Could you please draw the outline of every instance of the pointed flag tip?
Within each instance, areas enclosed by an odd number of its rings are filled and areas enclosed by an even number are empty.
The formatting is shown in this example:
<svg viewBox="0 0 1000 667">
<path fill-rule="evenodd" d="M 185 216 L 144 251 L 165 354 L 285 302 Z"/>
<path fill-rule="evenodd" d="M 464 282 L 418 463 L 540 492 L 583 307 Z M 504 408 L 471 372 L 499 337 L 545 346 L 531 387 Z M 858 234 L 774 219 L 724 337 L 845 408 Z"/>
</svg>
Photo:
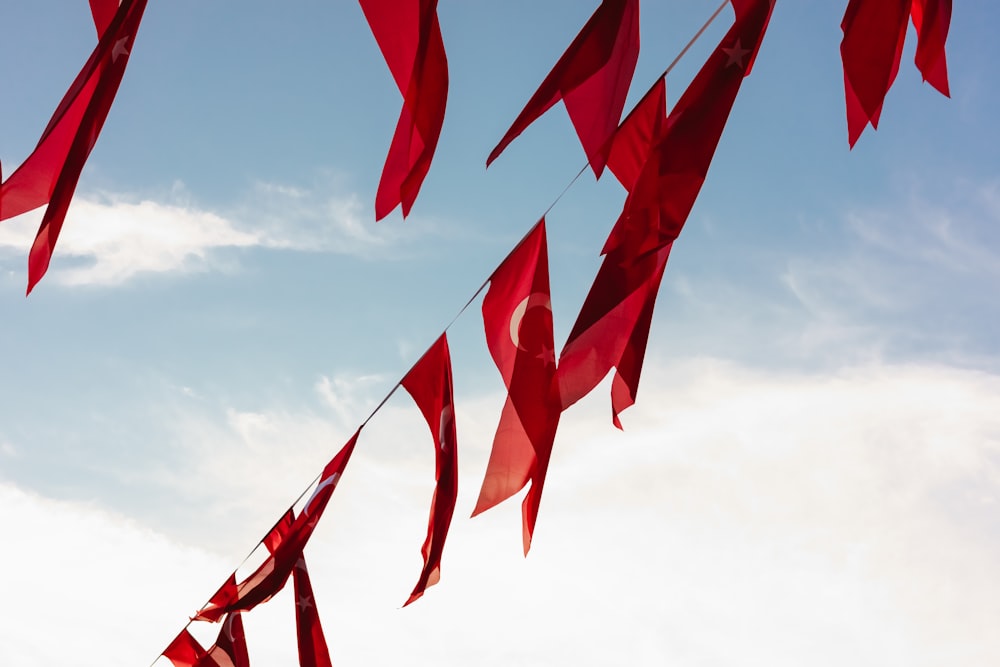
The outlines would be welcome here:
<svg viewBox="0 0 1000 667">
<path fill-rule="evenodd" d="M 489 155 L 486 161 L 486 168 L 488 169 L 502 151 L 502 148 L 498 145 Z"/>
</svg>

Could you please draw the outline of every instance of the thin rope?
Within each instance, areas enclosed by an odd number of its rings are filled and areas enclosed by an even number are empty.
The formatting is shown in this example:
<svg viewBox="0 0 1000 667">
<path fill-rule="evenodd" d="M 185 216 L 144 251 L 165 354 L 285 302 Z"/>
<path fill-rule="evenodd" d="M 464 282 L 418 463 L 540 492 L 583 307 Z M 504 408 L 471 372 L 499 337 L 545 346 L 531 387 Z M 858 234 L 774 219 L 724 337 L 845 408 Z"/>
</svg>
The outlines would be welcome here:
<svg viewBox="0 0 1000 667">
<path fill-rule="evenodd" d="M 724 0 L 696 34 L 691 39 L 668 66 L 660 77 L 663 78 L 668 75 L 680 60 L 710 26 L 727 5 L 729 5 L 731 0 Z"/>
</svg>

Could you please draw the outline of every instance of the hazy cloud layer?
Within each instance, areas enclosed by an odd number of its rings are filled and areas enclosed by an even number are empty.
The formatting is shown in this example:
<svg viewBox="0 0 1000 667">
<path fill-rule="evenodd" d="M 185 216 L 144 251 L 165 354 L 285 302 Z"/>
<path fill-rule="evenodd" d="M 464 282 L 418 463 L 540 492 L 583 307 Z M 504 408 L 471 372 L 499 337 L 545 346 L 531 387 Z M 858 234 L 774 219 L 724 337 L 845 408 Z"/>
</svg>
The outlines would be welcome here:
<svg viewBox="0 0 1000 667">
<path fill-rule="evenodd" d="M 773 374 L 711 359 L 666 366 L 651 360 L 638 406 L 626 413 L 624 435 L 610 427 L 604 388 L 565 415 L 532 554 L 521 560 L 517 501 L 469 521 L 500 398 L 458 397 L 463 483 L 441 583 L 412 608 L 398 609 L 415 580 L 433 480 L 432 445 L 415 408 L 396 400 L 365 429 L 354 459 L 309 553 L 318 601 L 336 661 L 346 664 L 483 665 L 528 664 L 733 665 L 993 665 L 1000 656 L 1000 580 L 994 567 L 1000 554 L 1000 376 L 939 366 L 867 365 L 824 374 Z M 112 623 L 115 637 L 128 636 L 128 663 L 148 660 L 246 552 L 240 549 L 224 564 L 94 508 L 55 503 L 3 486 L 2 523 L 15 535 L 29 527 L 46 559 L 4 569 L 5 604 L 28 611 L 9 620 L 4 631 L 17 640 L 0 642 L 3 664 L 102 664 Z M 179 494 L 195 491 L 211 513 L 195 512 L 189 521 L 218 526 L 237 521 L 248 550 L 284 507 L 273 491 L 302 487 L 340 445 L 345 430 L 336 417 L 282 410 L 229 411 L 209 428 L 203 419 L 183 426 L 192 477 L 175 487 Z M 253 655 L 286 662 L 294 656 L 291 601 L 281 598 L 247 618 Z M 18 570 L 37 578 L 56 577 L 61 603 L 54 608 Z M 64 637 L 59 643 L 40 641 L 46 612 Z M 214 540 L 192 526 L 189 537 L 216 551 Z"/>
</svg>

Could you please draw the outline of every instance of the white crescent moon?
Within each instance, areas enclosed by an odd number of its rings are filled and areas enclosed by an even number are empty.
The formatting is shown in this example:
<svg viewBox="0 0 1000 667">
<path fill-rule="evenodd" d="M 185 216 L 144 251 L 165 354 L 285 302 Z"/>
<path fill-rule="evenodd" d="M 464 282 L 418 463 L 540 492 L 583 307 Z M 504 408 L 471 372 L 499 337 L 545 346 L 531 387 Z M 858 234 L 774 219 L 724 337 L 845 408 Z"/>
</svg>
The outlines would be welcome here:
<svg viewBox="0 0 1000 667">
<path fill-rule="evenodd" d="M 312 494 L 304 506 L 303 513 L 308 515 L 313 502 L 319 493 L 323 488 L 332 485 L 335 489 L 339 476 L 339 472 L 334 472 L 328 477 L 322 480 Z"/>
<path fill-rule="evenodd" d="M 519 331 L 521 323 L 528 310 L 535 307 L 543 307 L 551 312 L 551 302 L 549 296 L 539 292 L 533 292 L 523 299 L 515 308 L 511 316 L 510 323 L 510 334 L 511 340 L 516 348 L 527 351 L 520 345 L 519 338 Z"/>
<path fill-rule="evenodd" d="M 234 618 L 234 614 L 238 614 L 240 612 L 232 612 L 227 615 L 226 621 L 224 625 L 224 630 L 229 642 L 232 643 L 234 642 L 234 634 L 232 629 L 232 625 Z"/>
<path fill-rule="evenodd" d="M 450 425 L 454 418 L 454 413 L 452 405 L 450 403 L 443 406 L 440 417 L 438 440 L 439 447 L 444 450 L 446 443 L 446 437 L 449 432 Z"/>
</svg>

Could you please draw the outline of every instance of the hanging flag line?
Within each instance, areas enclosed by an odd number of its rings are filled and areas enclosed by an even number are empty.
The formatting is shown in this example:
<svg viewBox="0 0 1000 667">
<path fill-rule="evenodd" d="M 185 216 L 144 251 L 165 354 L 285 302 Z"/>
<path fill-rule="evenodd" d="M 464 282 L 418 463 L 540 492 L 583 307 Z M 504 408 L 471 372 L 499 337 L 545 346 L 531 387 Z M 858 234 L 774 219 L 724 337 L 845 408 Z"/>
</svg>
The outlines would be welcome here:
<svg viewBox="0 0 1000 667">
<path fill-rule="evenodd" d="M 500 263 L 481 284 L 446 326 L 441 334 L 428 347 L 424 354 L 411 367 L 407 374 L 395 383 L 378 404 L 360 424 L 355 433 L 355 437 L 384 406 L 428 353 L 434 349 L 447 332 L 475 301 L 489 284 L 504 260 Z M 306 486 L 267 533 L 250 551 L 233 571 L 233 575 L 248 562 L 265 542 L 268 536 L 281 526 L 289 513 L 323 477 L 322 471 Z M 663 78 L 667 76 L 692 46 L 703 34 L 731 0 L 724 0 L 705 23 L 689 41 L 657 79 L 650 91 L 654 89 Z M 585 163 L 583 167 L 546 209 L 540 219 L 542 221 L 587 169 L 590 163 Z M 535 223 L 514 246 L 515 249 L 521 246 L 537 229 L 539 223 Z M 182 633 L 188 629 L 194 621 L 198 619 L 197 615 L 188 620 L 181 630 Z M 621 126 L 637 111 L 634 107 L 621 122 Z M 204 612 L 212 603 L 211 597 L 199 610 Z M 151 663 L 151 667 L 165 654 L 161 653 Z"/>
<path fill-rule="evenodd" d="M 611 362 L 595 378 L 571 379 L 580 386 L 595 381 L 583 393 L 588 393 L 611 368 L 617 369 L 611 397 L 615 425 L 619 411 L 632 404 L 658 285 L 672 244 L 681 230 L 698 195 L 743 79 L 748 75 L 764 35 L 775 0 L 732 0 L 737 19 L 668 116 L 665 112 L 663 76 L 640 103 L 643 117 L 628 129 L 629 140 L 644 140 L 643 155 L 618 156 L 612 170 L 629 192 L 626 204 L 601 254 L 607 255 L 559 361 L 560 374 L 571 344 L 576 345 L 572 353 L 591 350 L 608 356 L 601 363 Z M 444 332 L 401 382 L 414 398 L 426 418 L 440 450 L 454 451 L 454 428 L 446 337 Z M 453 504 L 441 515 L 432 506 L 431 523 L 424 547 L 425 568 L 409 603 L 437 580 L 444 532 L 434 535 L 437 527 L 447 531 Z M 243 607 L 215 605 L 215 616 L 198 614 L 204 620 L 217 620 L 222 612 L 251 607 L 270 598 L 285 584 L 269 572 L 256 574 L 239 585 L 258 595 Z M 337 460 L 341 471 L 361 429 L 324 470 L 324 475 Z M 607 303 L 605 286 L 622 284 L 623 277 L 631 286 L 617 288 L 619 301 Z M 608 332 L 607 319 L 619 320 L 623 309 L 633 323 Z M 338 478 L 326 475 L 302 512 L 307 516 L 314 497 Z M 309 531 L 294 543 L 300 554 L 319 515 L 310 518 Z M 507 265 L 517 247 L 490 276 L 491 291 L 502 267 Z M 516 306 L 525 309 L 514 314 L 523 318 L 535 291 Z M 514 327 L 515 319 L 510 317 L 512 343 L 520 349 Z M 595 341 L 591 331 L 598 324 L 604 337 Z M 438 490 L 442 489 L 441 454 L 438 458 Z M 435 381 L 446 386 L 427 392 L 426 385 Z M 482 286 L 452 321 L 462 314 L 481 291 Z M 445 445 L 445 424 L 449 426 L 451 448 Z M 396 385 L 369 418 L 380 409 L 400 384 Z M 561 398 L 560 411 L 572 404 L 573 400 Z M 435 348 L 439 352 L 435 362 L 426 362 Z M 321 501 L 324 507 L 332 491 L 330 487 Z M 624 343 L 625 357 L 621 349 L 603 349 Z M 508 401 L 514 396 L 507 377 Z M 420 382 L 411 377 L 420 366 Z M 257 590 L 263 582 L 269 584 L 262 593 Z M 210 603 L 226 592 L 225 585 Z M 623 389 L 630 392 L 629 396 L 615 394 Z M 531 232 L 545 229 L 538 223 Z M 490 346 L 499 367 L 502 363 Z"/>
</svg>

